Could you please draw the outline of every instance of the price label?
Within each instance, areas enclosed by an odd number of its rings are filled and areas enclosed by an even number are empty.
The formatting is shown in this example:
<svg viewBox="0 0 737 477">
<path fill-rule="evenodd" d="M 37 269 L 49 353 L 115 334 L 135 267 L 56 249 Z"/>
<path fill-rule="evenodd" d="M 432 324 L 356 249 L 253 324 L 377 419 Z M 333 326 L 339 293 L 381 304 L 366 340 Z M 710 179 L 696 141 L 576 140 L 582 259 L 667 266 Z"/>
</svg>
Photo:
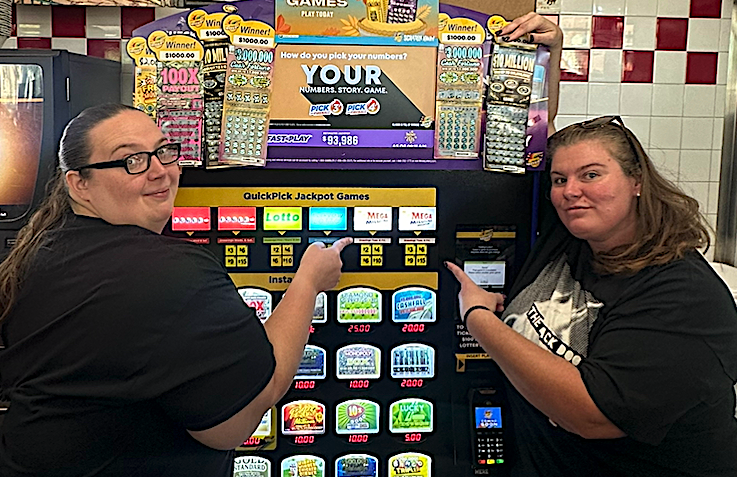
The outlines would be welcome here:
<svg viewBox="0 0 737 477">
<path fill-rule="evenodd" d="M 252 45 L 259 46 L 267 48 L 274 48 L 274 42 L 273 38 L 255 37 L 246 36 L 240 35 L 235 35 L 233 38 L 233 42 L 235 45 L 242 46 Z"/>
<path fill-rule="evenodd" d="M 478 44 L 483 43 L 483 35 L 479 33 L 441 33 L 441 43 L 448 44 L 452 43 L 459 44 Z"/>
<path fill-rule="evenodd" d="M 182 60 L 197 61 L 201 61 L 201 56 L 198 51 L 162 51 L 161 54 L 162 61 Z"/>
<path fill-rule="evenodd" d="M 359 138 L 357 135 L 345 134 L 324 134 L 322 137 L 322 142 L 329 146 L 338 146 L 342 147 L 347 146 L 359 146 Z"/>
</svg>

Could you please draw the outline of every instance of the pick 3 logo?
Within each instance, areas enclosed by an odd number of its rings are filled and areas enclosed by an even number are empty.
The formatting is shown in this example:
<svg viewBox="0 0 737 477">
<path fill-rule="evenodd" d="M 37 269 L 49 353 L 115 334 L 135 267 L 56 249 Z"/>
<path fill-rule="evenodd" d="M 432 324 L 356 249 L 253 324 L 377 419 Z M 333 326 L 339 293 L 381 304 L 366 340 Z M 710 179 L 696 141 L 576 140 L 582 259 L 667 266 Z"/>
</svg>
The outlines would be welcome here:
<svg viewBox="0 0 737 477">
<path fill-rule="evenodd" d="M 309 115 L 312 116 L 327 116 L 332 115 L 337 116 L 343 114 L 344 110 L 346 115 L 364 115 L 368 114 L 373 115 L 377 114 L 380 110 L 381 106 L 379 101 L 375 97 L 364 103 L 349 103 L 346 107 L 338 98 L 329 103 L 315 104 L 310 106 Z"/>
</svg>

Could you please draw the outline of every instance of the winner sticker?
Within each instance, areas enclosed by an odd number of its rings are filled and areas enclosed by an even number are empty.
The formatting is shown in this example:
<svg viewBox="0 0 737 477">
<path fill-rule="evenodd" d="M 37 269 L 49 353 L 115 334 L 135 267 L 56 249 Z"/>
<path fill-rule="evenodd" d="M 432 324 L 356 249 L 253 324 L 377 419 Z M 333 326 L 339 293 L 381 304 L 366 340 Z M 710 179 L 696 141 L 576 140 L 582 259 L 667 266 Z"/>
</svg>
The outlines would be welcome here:
<svg viewBox="0 0 737 477">
<path fill-rule="evenodd" d="M 375 434 L 379 432 L 379 418 L 380 408 L 379 404 L 369 400 L 361 399 L 343 401 L 336 406 L 336 434 Z"/>
<path fill-rule="evenodd" d="M 325 433 L 325 406 L 315 401 L 308 400 L 292 401 L 282 406 L 282 434 L 287 435 L 320 435 Z"/>
<path fill-rule="evenodd" d="M 381 293 L 376 290 L 368 288 L 352 288 L 338 293 L 338 302 L 337 321 L 340 323 L 363 323 L 382 322 L 381 305 Z"/>
</svg>

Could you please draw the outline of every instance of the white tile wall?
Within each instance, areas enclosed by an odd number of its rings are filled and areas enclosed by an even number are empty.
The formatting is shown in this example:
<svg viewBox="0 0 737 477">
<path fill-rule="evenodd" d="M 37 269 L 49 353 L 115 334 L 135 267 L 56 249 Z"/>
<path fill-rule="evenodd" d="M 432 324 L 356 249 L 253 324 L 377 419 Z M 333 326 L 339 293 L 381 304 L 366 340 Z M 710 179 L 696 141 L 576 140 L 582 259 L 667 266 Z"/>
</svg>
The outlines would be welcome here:
<svg viewBox="0 0 737 477">
<path fill-rule="evenodd" d="M 654 84 L 652 98 L 652 114 L 655 116 L 673 116 L 680 117 L 683 113 L 685 84 Z"/>
<path fill-rule="evenodd" d="M 652 112 L 653 92 L 653 84 L 646 84 L 628 83 L 621 85 L 619 110 L 621 115 L 634 116 L 650 116 Z"/>
<path fill-rule="evenodd" d="M 656 17 L 637 17 L 625 16 L 623 43 L 623 48 L 633 50 L 654 50 L 656 45 Z"/>
<path fill-rule="evenodd" d="M 51 37 L 51 6 L 46 6 L 16 5 L 17 36 L 22 37 Z"/>
<path fill-rule="evenodd" d="M 625 11 L 625 0 L 594 0 L 593 3 L 593 11 L 592 9 L 594 15 L 623 15 Z"/>
<path fill-rule="evenodd" d="M 685 51 L 655 51 L 654 56 L 654 83 L 665 83 L 684 84 L 685 82 L 687 55 Z"/>
<path fill-rule="evenodd" d="M 604 82 L 617 83 L 621 82 L 622 74 L 622 51 L 617 49 L 595 49 L 590 51 L 589 70 L 589 81 L 594 82 Z"/>
<path fill-rule="evenodd" d="M 658 0 L 625 0 L 625 14 L 628 16 L 656 16 L 658 7 Z"/>
<path fill-rule="evenodd" d="M 682 122 L 681 149 L 690 149 L 711 150 L 712 146 L 712 139 L 714 123 L 714 118 L 697 118 L 683 117 Z"/>
<path fill-rule="evenodd" d="M 86 10 L 86 38 L 109 39 L 119 39 L 121 36 L 121 20 L 120 7 L 88 7 Z"/>
<path fill-rule="evenodd" d="M 51 38 L 51 49 L 64 49 L 70 52 L 85 55 L 87 54 L 87 40 L 84 38 Z"/>
<path fill-rule="evenodd" d="M 687 18 L 689 15 L 689 10 L 690 4 L 689 0 L 658 0 L 657 12 L 657 16 L 662 17 L 683 17 Z"/>
<path fill-rule="evenodd" d="M 586 14 L 591 15 L 593 12 L 593 0 L 561 0 L 561 14 Z"/>
<path fill-rule="evenodd" d="M 689 84 L 685 86 L 683 104 L 683 116 L 700 117 L 714 117 L 714 112 L 716 85 L 695 85 Z"/>
<path fill-rule="evenodd" d="M 688 27 L 687 48 L 688 51 L 719 51 L 720 47 L 721 31 L 721 20 L 708 18 L 690 18 Z"/>
</svg>

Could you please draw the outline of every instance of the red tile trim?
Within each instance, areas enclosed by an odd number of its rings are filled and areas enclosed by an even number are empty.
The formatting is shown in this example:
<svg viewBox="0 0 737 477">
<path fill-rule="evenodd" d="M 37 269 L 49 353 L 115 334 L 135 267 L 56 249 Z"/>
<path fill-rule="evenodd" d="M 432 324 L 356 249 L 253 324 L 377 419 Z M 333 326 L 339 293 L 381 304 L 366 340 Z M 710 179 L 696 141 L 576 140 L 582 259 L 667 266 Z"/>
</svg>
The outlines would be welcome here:
<svg viewBox="0 0 737 477">
<path fill-rule="evenodd" d="M 690 9 L 690 18 L 721 18 L 721 14 L 722 0 L 691 0 Z"/>
<path fill-rule="evenodd" d="M 592 23 L 592 48 L 604 48 L 617 49 L 622 48 L 623 44 L 624 17 L 618 16 L 594 16 Z"/>
<path fill-rule="evenodd" d="M 704 53 L 698 52 L 687 52 L 686 84 L 716 84 L 718 57 L 718 53 L 714 53 L 708 52 Z"/>
<path fill-rule="evenodd" d="M 85 38 L 86 32 L 86 8 L 79 6 L 52 6 L 52 13 L 51 17 L 52 23 L 52 37 L 62 37 Z"/>
<path fill-rule="evenodd" d="M 43 49 L 51 49 L 51 38 L 31 37 L 17 37 L 17 45 L 18 49 L 26 48 Z"/>
<path fill-rule="evenodd" d="M 622 83 L 652 83 L 653 79 L 654 51 L 623 51 L 623 66 Z"/>
<path fill-rule="evenodd" d="M 688 26 L 688 19 L 682 18 L 658 18 L 657 20 L 656 39 L 657 37 L 656 49 L 661 50 L 666 50 L 685 51 L 687 46 Z"/>
</svg>

